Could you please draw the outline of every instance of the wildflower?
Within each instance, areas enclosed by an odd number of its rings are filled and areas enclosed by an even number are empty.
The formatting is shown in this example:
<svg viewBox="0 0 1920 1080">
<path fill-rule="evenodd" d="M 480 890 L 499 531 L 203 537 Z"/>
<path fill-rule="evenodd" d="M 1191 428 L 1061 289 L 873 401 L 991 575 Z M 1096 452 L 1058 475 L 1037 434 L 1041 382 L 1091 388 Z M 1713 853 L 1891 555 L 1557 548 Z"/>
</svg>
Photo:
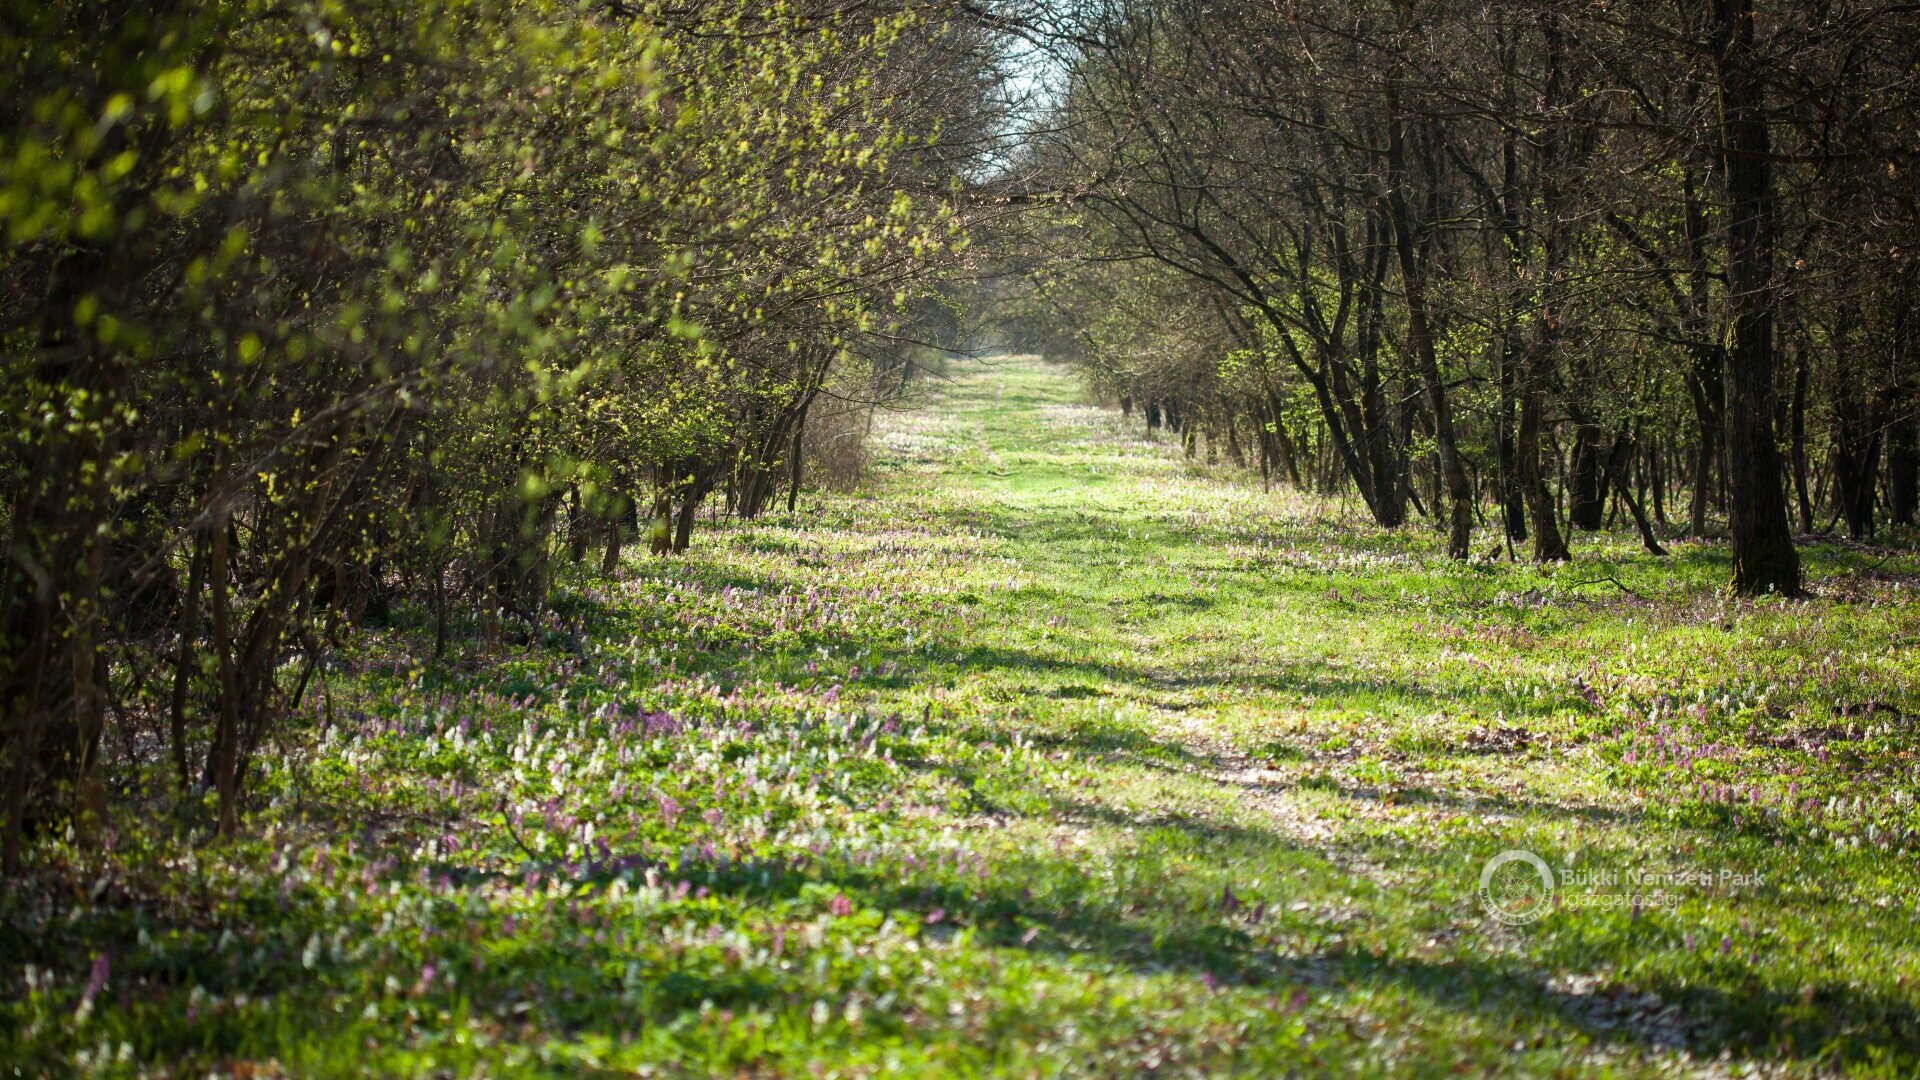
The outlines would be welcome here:
<svg viewBox="0 0 1920 1080">
<path fill-rule="evenodd" d="M 92 1003 L 108 980 L 110 967 L 108 958 L 104 953 L 95 956 L 91 966 L 88 982 L 83 991 L 80 1008 L 83 1013 L 90 1009 Z"/>
</svg>

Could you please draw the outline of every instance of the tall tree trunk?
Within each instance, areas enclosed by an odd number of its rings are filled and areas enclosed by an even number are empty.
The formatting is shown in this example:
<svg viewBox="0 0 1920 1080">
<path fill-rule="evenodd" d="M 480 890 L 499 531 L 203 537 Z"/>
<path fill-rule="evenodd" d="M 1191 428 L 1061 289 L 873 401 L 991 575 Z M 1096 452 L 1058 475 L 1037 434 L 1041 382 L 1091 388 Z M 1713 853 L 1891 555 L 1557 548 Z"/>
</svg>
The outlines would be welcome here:
<svg viewBox="0 0 1920 1080">
<path fill-rule="evenodd" d="M 1834 458 L 1835 496 L 1850 539 L 1857 542 L 1870 540 L 1875 534 L 1875 506 L 1881 437 L 1877 430 L 1862 442 L 1836 448 Z"/>
<path fill-rule="evenodd" d="M 1519 414 L 1515 449 L 1519 485 L 1531 520 L 1533 561 L 1542 564 L 1567 561 L 1569 554 L 1544 466 L 1546 391 L 1556 359 L 1561 326 L 1556 302 L 1565 258 L 1564 228 L 1559 216 L 1558 157 L 1561 134 L 1550 124 L 1537 149 L 1542 198 L 1547 210 L 1541 236 L 1544 258 L 1544 280 L 1553 293 L 1537 314 L 1534 341 L 1524 356 L 1519 385 Z M 1525 296 L 1517 262 L 1521 236 L 1518 214 L 1517 150 L 1509 138 L 1505 151 L 1508 193 L 1507 204 L 1511 287 L 1520 295 Z M 1545 89 L 1549 107 L 1557 107 L 1563 96 L 1561 75 L 1562 33 L 1556 16 L 1550 10 L 1541 16 L 1547 66 Z"/>
<path fill-rule="evenodd" d="M 170 748 L 181 792 L 186 793 L 192 786 L 186 746 L 186 710 L 195 660 L 194 644 L 197 637 L 200 600 L 206 574 L 207 542 L 204 533 L 197 534 L 189 552 L 189 570 L 187 590 L 183 600 L 170 711 Z"/>
<path fill-rule="evenodd" d="M 81 584 L 71 609 L 70 648 L 73 724 L 76 733 L 75 758 L 78 763 L 74 816 L 77 837 L 83 845 L 92 845 L 105 822 L 105 789 L 100 773 L 99 748 L 104 726 L 103 692 L 96 675 L 100 666 L 99 632 L 102 625 L 100 578 L 104 553 L 104 538 L 97 533 L 83 539 L 84 548 L 77 561 Z M 103 494 L 94 505 L 106 506 Z"/>
<path fill-rule="evenodd" d="M 570 562 L 577 565 L 584 561 L 594 523 L 592 517 L 584 509 L 579 484 L 575 482 L 568 485 L 568 542 Z"/>
<path fill-rule="evenodd" d="M 1810 350 L 1803 346 L 1797 350 L 1796 377 L 1789 418 L 1791 446 L 1790 450 L 1800 529 L 1803 534 L 1811 534 L 1815 527 L 1813 504 L 1809 493 L 1806 415 L 1810 385 Z"/>
<path fill-rule="evenodd" d="M 1774 438 L 1773 379 L 1774 238 L 1776 228 L 1762 62 L 1756 51 L 1752 0 L 1713 0 L 1727 212 L 1727 298 L 1729 313 L 1725 408 L 1730 533 L 1733 563 L 1732 587 L 1739 593 L 1796 595 L 1801 592 L 1800 567 L 1787 522 L 1780 457 Z"/>
<path fill-rule="evenodd" d="M 796 418 L 791 436 L 787 501 L 787 509 L 790 514 L 795 512 L 803 477 L 803 459 L 805 426 L 812 399 L 811 395 L 802 405 Z"/>
<path fill-rule="evenodd" d="M 1858 357 L 1866 342 L 1856 340 L 1857 312 L 1848 301 L 1837 303 L 1830 336 L 1833 355 L 1831 394 L 1833 409 L 1832 437 L 1835 502 L 1854 542 L 1872 538 L 1882 425 L 1878 412 L 1883 400 L 1869 393 Z"/>
<path fill-rule="evenodd" d="M 1714 503 L 1715 465 L 1721 458 L 1724 439 L 1725 357 L 1726 341 L 1713 330 L 1714 276 L 1710 262 L 1710 209 L 1696 182 L 1696 173 L 1706 173 L 1706 168 L 1690 157 L 1682 161 L 1682 223 L 1687 262 L 1687 292 L 1684 322 L 1690 341 L 1686 388 L 1695 413 L 1697 437 L 1688 535 L 1698 538 L 1706 536 L 1708 511 Z"/>
<path fill-rule="evenodd" d="M 211 587 L 210 616 L 211 644 L 217 660 L 220 706 L 210 757 L 212 777 L 218 800 L 217 834 L 225 839 L 232 836 L 237 825 L 237 778 L 234 774 L 237 758 L 240 723 L 239 681 L 235 669 L 228 589 L 230 538 L 230 516 L 225 502 L 229 495 L 222 481 L 214 485 L 214 498 L 220 502 L 211 524 L 209 572 Z M 223 481 L 225 470 L 217 470 Z"/>
<path fill-rule="evenodd" d="M 1428 305 L 1423 257 L 1424 237 L 1416 237 L 1406 194 L 1409 178 L 1407 168 L 1404 123 L 1399 113 L 1397 91 L 1390 83 L 1388 91 L 1389 130 L 1387 199 L 1408 312 L 1408 346 L 1422 379 L 1431 413 L 1438 469 L 1450 504 L 1447 552 L 1453 559 L 1468 558 L 1473 524 L 1471 489 L 1458 454 L 1450 404 L 1437 356 L 1437 348 Z"/>
<path fill-rule="evenodd" d="M 1896 526 L 1914 526 L 1920 495 L 1920 422 L 1916 420 L 1915 409 L 1920 406 L 1920 395 L 1915 392 L 1913 364 L 1920 359 L 1920 320 L 1914 313 L 1915 290 L 1910 282 L 1895 295 L 1893 339 L 1895 376 L 1888 385 L 1882 401 L 1883 416 L 1887 417 L 1886 484 L 1889 520 Z"/>
<path fill-rule="evenodd" d="M 1524 491 L 1518 468 L 1515 428 L 1517 366 L 1520 350 L 1517 327 L 1511 327 L 1504 336 L 1499 349 L 1498 372 L 1498 410 L 1496 424 L 1498 491 L 1506 537 L 1511 541 L 1525 541 L 1528 537 L 1525 515 Z"/>
<path fill-rule="evenodd" d="M 1666 508 L 1667 486 L 1667 469 L 1662 442 L 1656 438 L 1650 444 L 1648 450 L 1648 462 L 1649 484 L 1654 520 L 1660 527 L 1665 528 L 1669 525 Z"/>
<path fill-rule="evenodd" d="M 1705 381 L 1689 378 L 1689 386 L 1694 389 L 1696 436 L 1689 515 L 1688 535 L 1697 538 L 1706 537 L 1708 514 L 1713 502 L 1715 465 L 1722 440 L 1720 425 L 1721 411 L 1717 395 L 1710 396 Z"/>
</svg>

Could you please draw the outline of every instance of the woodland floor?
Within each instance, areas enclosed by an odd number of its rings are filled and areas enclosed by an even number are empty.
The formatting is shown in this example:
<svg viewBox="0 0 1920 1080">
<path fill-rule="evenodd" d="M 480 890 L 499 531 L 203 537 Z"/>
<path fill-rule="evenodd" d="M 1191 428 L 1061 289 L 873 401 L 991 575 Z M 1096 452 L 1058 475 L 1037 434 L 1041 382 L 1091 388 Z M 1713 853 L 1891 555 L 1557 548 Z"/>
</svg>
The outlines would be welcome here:
<svg viewBox="0 0 1920 1080">
<path fill-rule="evenodd" d="M 359 637 L 266 777 L 243 844 L 192 847 L 168 813 L 116 822 L 110 855 L 41 845 L 35 878 L 0 895 L 0 1072 L 320 1074 L 968 1075 L 1865 1073 L 1920 1072 L 1920 779 L 1920 575 L 1910 554 L 1810 543 L 1811 600 L 1729 601 L 1724 548 L 1681 542 L 1665 561 L 1640 555 L 1628 535 L 1578 536 L 1576 564 L 1448 563 L 1428 529 L 1373 530 L 1338 504 L 1262 490 L 1242 473 L 1193 465 L 1113 412 L 1083 404 L 1068 371 L 1010 358 L 961 368 L 932 407 L 895 417 L 877 437 L 875 477 L 859 494 L 804 497 L 798 514 L 703 530 L 685 559 L 630 557 L 617 584 L 574 584 L 539 641 L 429 667 L 418 615 Z M 1525 926 L 1490 919 L 1479 896 L 1482 865 L 1508 848 L 1536 852 L 1561 879 L 1552 909 Z M 162 777 L 153 745 L 131 740 L 125 775 Z"/>
</svg>

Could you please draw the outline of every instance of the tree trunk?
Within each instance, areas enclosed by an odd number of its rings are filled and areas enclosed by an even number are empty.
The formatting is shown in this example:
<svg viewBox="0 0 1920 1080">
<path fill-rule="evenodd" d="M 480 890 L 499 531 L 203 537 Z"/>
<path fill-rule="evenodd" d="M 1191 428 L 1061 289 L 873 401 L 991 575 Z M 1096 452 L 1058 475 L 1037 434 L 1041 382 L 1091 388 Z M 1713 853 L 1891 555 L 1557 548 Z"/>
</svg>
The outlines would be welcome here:
<svg viewBox="0 0 1920 1080">
<path fill-rule="evenodd" d="M 1604 520 L 1606 484 L 1604 450 L 1602 446 L 1602 432 L 1598 424 L 1583 422 L 1576 426 L 1569 490 L 1568 520 L 1570 528 L 1586 531 L 1598 531 L 1603 528 Z"/>
<path fill-rule="evenodd" d="M 1544 280 L 1555 293 L 1540 308 L 1535 323 L 1535 339 L 1523 358 L 1519 386 L 1519 411 L 1515 452 L 1518 483 L 1531 520 L 1533 561 L 1540 564 L 1566 561 L 1570 555 L 1559 525 L 1555 498 L 1548 484 L 1544 461 L 1546 391 L 1552 373 L 1561 328 L 1560 315 L 1555 303 L 1566 254 L 1562 226 L 1558 213 L 1557 162 L 1561 135 L 1550 125 L 1538 145 L 1541 196 L 1548 210 L 1541 236 L 1544 253 Z M 1543 19 L 1547 67 L 1546 89 L 1549 105 L 1557 107 L 1561 96 L 1560 58 L 1561 30 L 1551 11 Z M 1517 181 L 1508 181 L 1509 246 L 1520 251 Z M 1509 264 L 1516 292 L 1520 286 L 1518 254 L 1509 254 Z M 1506 169 L 1510 176 L 1517 176 L 1518 167 L 1510 144 Z"/>
<path fill-rule="evenodd" d="M 790 514 L 796 511 L 798 495 L 802 484 L 803 470 L 804 435 L 805 425 L 812 400 L 811 395 L 802 405 L 794 423 L 791 439 L 788 486 L 787 509 Z"/>
<path fill-rule="evenodd" d="M 648 534 L 649 549 L 652 554 L 658 556 L 670 554 L 674 550 L 672 534 L 672 500 L 675 475 L 673 465 L 663 466 L 664 477 L 657 487 L 652 514 L 649 521 Z"/>
<path fill-rule="evenodd" d="M 1514 426 L 1516 405 L 1516 365 L 1520 351 L 1516 328 L 1510 328 L 1501 344 L 1498 369 L 1499 395 L 1496 428 L 1498 491 L 1506 537 L 1511 541 L 1525 541 L 1528 537 L 1525 516 L 1524 490 L 1518 471 L 1517 450 Z"/>
<path fill-rule="evenodd" d="M 1857 355 L 1865 344 L 1852 337 L 1857 321 L 1848 303 L 1839 304 L 1831 335 L 1833 351 L 1832 382 L 1833 423 L 1832 434 L 1835 501 L 1847 526 L 1849 538 L 1857 542 L 1870 539 L 1874 533 L 1874 514 L 1883 426 L 1879 414 L 1884 398 L 1869 394 Z"/>
<path fill-rule="evenodd" d="M 568 485 L 568 533 L 570 562 L 577 565 L 583 562 L 590 542 L 593 523 L 592 518 L 584 509 L 578 483 Z"/>
<path fill-rule="evenodd" d="M 1893 525 L 1914 526 L 1917 498 L 1920 494 L 1920 449 L 1917 445 L 1915 420 L 1909 415 L 1895 422 L 1889 431 L 1887 457 L 1887 488 L 1890 519 Z"/>
<path fill-rule="evenodd" d="M 1871 539 L 1875 531 L 1874 515 L 1880 452 L 1881 434 L 1872 416 L 1862 420 L 1843 415 L 1836 420 L 1834 460 L 1835 496 L 1842 517 L 1846 522 L 1849 539 L 1859 542 Z"/>
<path fill-rule="evenodd" d="M 1618 501 L 1625 505 L 1634 522 L 1646 551 L 1656 556 L 1665 556 L 1667 552 L 1660 543 L 1639 501 L 1635 496 L 1628 481 L 1625 467 L 1633 451 L 1633 444 L 1624 436 L 1617 439 L 1612 450 L 1605 458 L 1605 471 L 1615 489 Z"/>
<path fill-rule="evenodd" d="M 1389 182 L 1387 197 L 1408 312 L 1408 346 L 1423 381 L 1431 414 L 1438 467 L 1450 504 L 1447 554 L 1459 560 L 1469 556 L 1473 518 L 1470 487 L 1458 453 L 1450 404 L 1440 368 L 1425 288 L 1424 253 L 1416 249 L 1424 238 L 1416 238 L 1406 196 L 1408 181 L 1404 125 L 1399 113 L 1396 89 L 1388 86 L 1389 132 L 1388 164 Z"/>
<path fill-rule="evenodd" d="M 1799 562 L 1787 523 L 1780 458 L 1773 429 L 1773 272 L 1775 220 L 1762 62 L 1754 47 L 1753 0 L 1714 0 L 1714 14 L 1727 213 L 1726 282 L 1729 314 L 1725 406 L 1729 523 L 1733 562 L 1732 586 L 1738 593 L 1796 595 L 1801 591 Z"/>
<path fill-rule="evenodd" d="M 210 757 L 212 777 L 218 800 L 217 834 L 223 838 L 232 837 L 237 823 L 237 778 L 234 773 L 237 757 L 240 721 L 238 680 L 235 669 L 230 623 L 228 580 L 230 540 L 229 513 L 223 504 L 228 495 L 224 484 L 216 483 L 213 498 L 223 501 L 211 524 L 209 572 L 211 587 L 210 618 L 211 644 L 217 660 L 220 706 Z"/>
<path fill-rule="evenodd" d="M 1667 493 L 1667 467 L 1662 443 L 1656 438 L 1649 446 L 1648 455 L 1649 482 L 1654 520 L 1662 528 L 1669 527 L 1669 522 L 1665 504 Z"/>
<path fill-rule="evenodd" d="M 712 488 L 717 476 L 717 469 L 695 465 L 689 468 L 685 483 L 686 487 L 678 513 L 672 541 L 672 552 L 683 553 L 689 549 L 698 507 Z"/>
<path fill-rule="evenodd" d="M 1708 515 L 1713 499 L 1714 464 L 1717 459 L 1721 438 L 1719 419 L 1721 412 L 1717 396 L 1709 391 L 1705 379 L 1689 378 L 1689 385 L 1694 401 L 1697 434 L 1689 511 L 1688 535 L 1697 538 L 1706 537 Z M 1721 370 L 1716 366 L 1714 382 L 1724 385 Z"/>
<path fill-rule="evenodd" d="M 1791 460 L 1800 529 L 1803 534 L 1811 534 L 1815 527 L 1813 504 L 1809 494 L 1808 473 L 1808 451 L 1806 427 L 1806 415 L 1810 383 L 1810 351 L 1803 346 L 1798 351 L 1794 392 L 1790 409 Z"/>
<path fill-rule="evenodd" d="M 638 532 L 638 514 L 636 501 L 623 497 L 619 508 L 606 526 L 606 544 L 600 568 L 601 575 L 611 575 L 615 573 L 619 564 L 625 531 Z"/>
<path fill-rule="evenodd" d="M 183 600 L 170 712 L 170 748 L 182 795 L 189 791 L 192 783 L 186 748 L 186 710 L 195 658 L 194 643 L 197 637 L 200 599 L 206 573 L 207 545 L 205 535 L 198 535 L 189 551 L 189 570 L 187 590 Z"/>
</svg>

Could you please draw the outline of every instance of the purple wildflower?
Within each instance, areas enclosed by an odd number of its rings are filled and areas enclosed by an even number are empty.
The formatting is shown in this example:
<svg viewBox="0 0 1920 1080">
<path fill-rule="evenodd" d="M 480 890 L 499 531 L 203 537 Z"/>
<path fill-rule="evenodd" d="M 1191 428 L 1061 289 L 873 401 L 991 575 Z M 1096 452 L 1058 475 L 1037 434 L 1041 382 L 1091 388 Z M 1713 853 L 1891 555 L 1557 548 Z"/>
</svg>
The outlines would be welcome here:
<svg viewBox="0 0 1920 1080">
<path fill-rule="evenodd" d="M 82 1007 L 90 1005 L 108 980 L 110 968 L 108 957 L 104 954 L 99 954 L 93 959 L 88 982 L 82 994 Z"/>
</svg>

